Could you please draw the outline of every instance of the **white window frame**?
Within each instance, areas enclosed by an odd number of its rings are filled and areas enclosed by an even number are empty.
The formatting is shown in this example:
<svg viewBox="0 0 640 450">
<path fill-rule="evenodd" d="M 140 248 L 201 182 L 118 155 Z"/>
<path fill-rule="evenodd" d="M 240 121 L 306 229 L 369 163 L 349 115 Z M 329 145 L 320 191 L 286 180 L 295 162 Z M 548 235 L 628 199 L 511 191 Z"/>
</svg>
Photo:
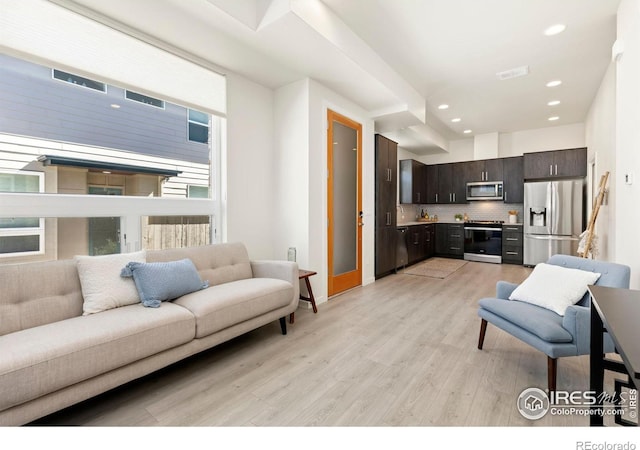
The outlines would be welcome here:
<svg viewBox="0 0 640 450">
<path fill-rule="evenodd" d="M 39 227 L 19 228 L 0 228 L 0 237 L 9 237 L 28 236 L 39 235 L 39 251 L 34 251 L 7 253 L 0 253 L 0 258 L 7 258 L 40 255 L 45 254 L 45 222 L 43 217 L 39 217 Z M 44 192 L 44 172 L 26 171 L 17 170 L 13 171 L 5 170 L 0 170 L 0 173 L 7 174 L 34 176 L 39 177 L 39 194 Z M 29 217 L 38 217 L 38 214 Z"/>
</svg>

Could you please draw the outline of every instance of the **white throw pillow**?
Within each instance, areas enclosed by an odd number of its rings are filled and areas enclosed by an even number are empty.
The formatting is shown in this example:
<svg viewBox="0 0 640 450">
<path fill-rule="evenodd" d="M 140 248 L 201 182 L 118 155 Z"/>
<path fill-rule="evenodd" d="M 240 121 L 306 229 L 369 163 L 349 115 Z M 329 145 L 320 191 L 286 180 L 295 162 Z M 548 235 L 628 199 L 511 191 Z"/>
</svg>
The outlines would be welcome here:
<svg viewBox="0 0 640 450">
<path fill-rule="evenodd" d="M 140 299 L 133 279 L 120 277 L 120 271 L 130 262 L 146 262 L 146 253 L 144 250 L 139 252 L 97 256 L 75 256 L 84 301 L 83 308 L 83 315 L 88 315 L 123 306 L 139 303 Z"/>
<path fill-rule="evenodd" d="M 577 303 L 587 293 L 587 286 L 595 283 L 602 274 L 543 263 L 539 263 L 534 269 L 527 279 L 515 289 L 509 297 L 510 300 L 516 300 L 526 302 L 549 309 L 564 317 L 566 307 Z"/>
</svg>

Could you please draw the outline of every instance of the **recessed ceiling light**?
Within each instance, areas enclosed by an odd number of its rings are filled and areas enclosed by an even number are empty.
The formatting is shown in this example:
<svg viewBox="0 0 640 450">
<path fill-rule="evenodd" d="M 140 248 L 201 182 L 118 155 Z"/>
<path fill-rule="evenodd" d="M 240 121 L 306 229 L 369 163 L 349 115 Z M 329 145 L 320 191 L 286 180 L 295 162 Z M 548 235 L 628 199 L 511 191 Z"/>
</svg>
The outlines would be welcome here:
<svg viewBox="0 0 640 450">
<path fill-rule="evenodd" d="M 548 87 L 554 87 L 558 86 L 562 84 L 562 81 L 558 80 L 554 80 L 549 82 L 545 85 Z"/>
<path fill-rule="evenodd" d="M 549 36 L 557 35 L 558 34 L 566 30 L 566 25 L 562 24 L 556 24 L 549 27 L 544 30 L 544 35 Z"/>
<path fill-rule="evenodd" d="M 549 106 L 555 106 L 560 104 L 560 101 L 558 100 L 552 100 L 554 101 L 550 101 L 546 104 Z"/>
<path fill-rule="evenodd" d="M 442 104 L 438 106 L 438 109 L 443 110 L 445 110 L 449 108 L 449 105 L 445 104 Z"/>
<path fill-rule="evenodd" d="M 121 106 L 118 104 L 111 104 L 110 107 L 114 109 L 119 109 Z"/>
<path fill-rule="evenodd" d="M 463 131 L 463 133 L 468 134 L 472 132 L 472 131 L 471 129 L 467 129 Z"/>
<path fill-rule="evenodd" d="M 452 122 L 456 123 L 461 121 L 461 118 L 453 118 L 455 119 L 451 119 L 451 123 Z"/>
<path fill-rule="evenodd" d="M 554 121 L 559 120 L 559 116 L 551 116 L 553 117 L 549 117 L 548 120 L 550 121 Z"/>
</svg>

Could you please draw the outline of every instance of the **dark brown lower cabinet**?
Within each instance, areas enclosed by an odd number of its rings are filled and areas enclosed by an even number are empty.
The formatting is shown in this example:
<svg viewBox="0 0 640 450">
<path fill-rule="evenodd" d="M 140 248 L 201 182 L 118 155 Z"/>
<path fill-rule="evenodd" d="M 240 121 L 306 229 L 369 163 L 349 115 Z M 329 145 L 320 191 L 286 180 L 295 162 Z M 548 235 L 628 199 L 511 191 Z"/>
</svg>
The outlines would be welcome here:
<svg viewBox="0 0 640 450">
<path fill-rule="evenodd" d="M 375 273 L 376 279 L 395 271 L 396 267 L 397 235 L 397 229 L 394 225 L 387 227 L 381 227 L 376 230 L 375 255 Z"/>
<path fill-rule="evenodd" d="M 523 225 L 504 224 L 502 230 L 502 263 L 523 265 Z"/>
</svg>

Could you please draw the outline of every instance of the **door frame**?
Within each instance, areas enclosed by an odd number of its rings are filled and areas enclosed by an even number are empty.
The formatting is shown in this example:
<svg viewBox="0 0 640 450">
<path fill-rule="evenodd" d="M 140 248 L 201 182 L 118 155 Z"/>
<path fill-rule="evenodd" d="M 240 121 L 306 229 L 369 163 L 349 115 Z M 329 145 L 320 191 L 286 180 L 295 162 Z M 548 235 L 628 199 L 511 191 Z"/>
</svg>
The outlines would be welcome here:
<svg viewBox="0 0 640 450">
<path fill-rule="evenodd" d="M 327 239 L 328 269 L 327 273 L 328 291 L 328 297 L 338 294 L 354 287 L 362 285 L 362 243 L 363 215 L 362 192 L 362 159 L 363 125 L 330 109 L 327 109 Z M 357 222 L 357 233 L 356 270 L 337 276 L 333 276 L 333 200 L 334 196 L 333 187 L 333 121 L 355 130 L 357 135 L 357 195 L 357 210 L 354 218 Z"/>
</svg>

